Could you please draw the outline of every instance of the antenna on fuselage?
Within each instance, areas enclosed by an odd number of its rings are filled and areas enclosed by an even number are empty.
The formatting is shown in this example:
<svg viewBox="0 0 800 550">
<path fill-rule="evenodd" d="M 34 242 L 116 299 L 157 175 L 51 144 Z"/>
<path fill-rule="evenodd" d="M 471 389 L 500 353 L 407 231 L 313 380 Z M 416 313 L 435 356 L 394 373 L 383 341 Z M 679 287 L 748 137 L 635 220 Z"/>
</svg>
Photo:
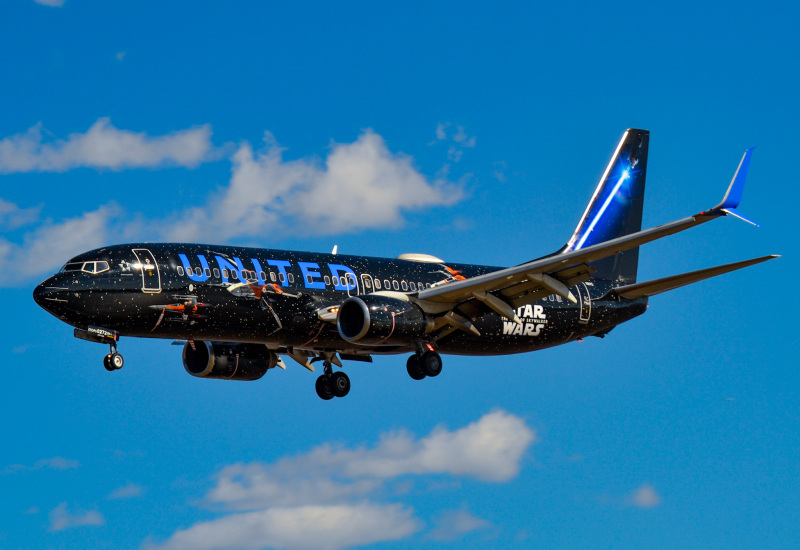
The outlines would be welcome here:
<svg viewBox="0 0 800 550">
<path fill-rule="evenodd" d="M 338 251 L 338 245 L 334 245 L 332 252 L 332 255 L 336 255 Z"/>
</svg>

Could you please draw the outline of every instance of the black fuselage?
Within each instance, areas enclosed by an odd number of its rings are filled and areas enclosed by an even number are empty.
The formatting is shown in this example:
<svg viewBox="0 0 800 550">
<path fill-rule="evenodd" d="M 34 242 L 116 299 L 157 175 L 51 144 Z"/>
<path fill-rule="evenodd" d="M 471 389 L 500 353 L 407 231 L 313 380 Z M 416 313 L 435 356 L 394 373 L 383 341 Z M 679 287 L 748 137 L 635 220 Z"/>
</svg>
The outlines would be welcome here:
<svg viewBox="0 0 800 550">
<path fill-rule="evenodd" d="M 272 350 L 291 348 L 359 354 L 402 353 L 415 350 L 415 342 L 378 346 L 353 344 L 341 338 L 335 322 L 335 308 L 350 296 L 374 293 L 412 294 L 425 288 L 495 271 L 500 267 L 444 263 L 430 257 L 420 261 L 224 246 L 185 244 L 139 244 L 109 246 L 85 253 L 70 260 L 62 270 L 42 283 L 33 293 L 37 303 L 62 320 L 82 330 L 95 325 L 116 331 L 122 336 L 267 344 Z M 570 288 L 578 301 L 577 305 L 552 294 L 515 309 L 522 323 L 512 322 L 487 309 L 473 314 L 474 324 L 480 335 L 454 329 L 435 342 L 436 350 L 448 354 L 485 355 L 519 353 L 545 348 L 592 335 L 602 336 L 617 325 L 645 312 L 647 299 L 624 300 L 609 292 L 614 282 L 592 279 Z"/>
</svg>

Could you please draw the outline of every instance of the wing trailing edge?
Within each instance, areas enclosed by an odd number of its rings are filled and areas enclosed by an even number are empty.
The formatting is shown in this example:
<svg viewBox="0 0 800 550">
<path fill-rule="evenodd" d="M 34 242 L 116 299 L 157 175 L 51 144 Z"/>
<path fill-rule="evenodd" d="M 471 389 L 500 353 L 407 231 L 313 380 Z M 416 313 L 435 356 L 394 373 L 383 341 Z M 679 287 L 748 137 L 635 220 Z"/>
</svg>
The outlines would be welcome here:
<svg viewBox="0 0 800 550">
<path fill-rule="evenodd" d="M 634 299 L 653 296 L 665 292 L 720 275 L 780 257 L 779 255 L 770 255 L 762 257 L 723 265 L 649 281 L 615 288 L 610 291 L 626 299 Z"/>
</svg>

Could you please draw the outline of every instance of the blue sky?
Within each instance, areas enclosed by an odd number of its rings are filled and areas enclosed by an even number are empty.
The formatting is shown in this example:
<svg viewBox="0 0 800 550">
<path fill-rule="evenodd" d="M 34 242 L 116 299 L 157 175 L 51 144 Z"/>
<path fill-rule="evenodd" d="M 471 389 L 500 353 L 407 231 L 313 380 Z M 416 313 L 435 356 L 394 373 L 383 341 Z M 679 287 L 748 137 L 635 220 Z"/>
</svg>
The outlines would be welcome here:
<svg viewBox="0 0 800 550">
<path fill-rule="evenodd" d="M 0 282 L 3 307 L 0 474 L 0 547 L 5 548 L 519 548 L 796 548 L 800 543 L 800 422 L 795 298 L 798 117 L 798 9 L 788 3 L 551 4 L 406 3 L 387 7 L 366 1 L 317 5 L 4 0 L 0 7 Z M 348 398 L 324 403 L 313 393 L 314 376 L 295 364 L 251 384 L 193 379 L 181 368 L 180 349 L 166 341 L 122 340 L 126 368 L 110 375 L 100 365 L 104 348 L 72 338 L 72 330 L 33 304 L 31 289 L 75 253 L 109 243 L 182 239 L 294 249 L 389 256 L 420 251 L 455 261 L 509 266 L 555 250 L 567 240 L 625 127 L 651 129 L 644 226 L 684 217 L 718 203 L 745 148 L 757 145 L 741 209 L 763 228 L 728 218 L 649 245 L 640 252 L 640 281 L 776 252 L 783 258 L 654 298 L 647 314 L 600 338 L 525 355 L 490 358 L 446 357 L 442 376 L 416 384 L 405 372 L 405 356 L 348 366 L 353 388 Z"/>
</svg>

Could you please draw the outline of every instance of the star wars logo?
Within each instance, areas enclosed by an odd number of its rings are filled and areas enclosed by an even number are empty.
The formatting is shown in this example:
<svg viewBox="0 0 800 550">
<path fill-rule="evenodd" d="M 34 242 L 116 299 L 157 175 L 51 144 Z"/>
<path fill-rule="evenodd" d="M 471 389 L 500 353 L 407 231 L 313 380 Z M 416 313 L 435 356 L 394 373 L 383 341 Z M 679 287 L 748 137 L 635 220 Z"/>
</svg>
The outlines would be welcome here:
<svg viewBox="0 0 800 550">
<path fill-rule="evenodd" d="M 503 321 L 503 335 L 509 335 L 532 336 L 538 336 L 548 321 L 542 305 L 529 305 L 516 308 L 516 313 L 522 322 L 521 324 L 511 321 Z"/>
</svg>

